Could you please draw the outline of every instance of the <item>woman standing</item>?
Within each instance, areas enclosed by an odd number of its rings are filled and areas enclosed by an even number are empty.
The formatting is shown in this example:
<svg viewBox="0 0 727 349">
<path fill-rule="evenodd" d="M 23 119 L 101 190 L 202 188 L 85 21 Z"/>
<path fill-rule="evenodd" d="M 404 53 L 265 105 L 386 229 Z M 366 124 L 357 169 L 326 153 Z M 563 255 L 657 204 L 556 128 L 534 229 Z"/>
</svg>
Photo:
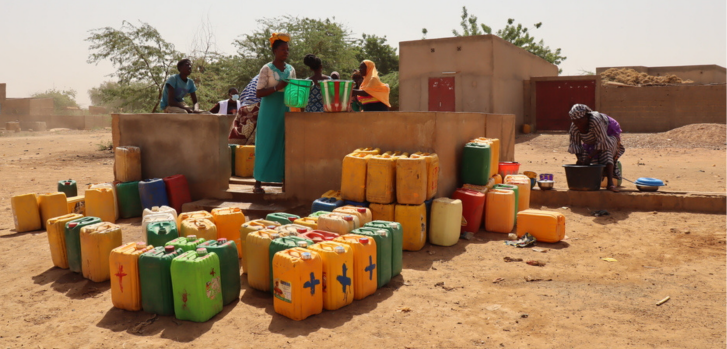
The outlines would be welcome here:
<svg viewBox="0 0 727 349">
<path fill-rule="evenodd" d="M 363 81 L 363 77 L 360 73 L 359 70 L 354 70 L 352 74 L 352 80 L 354 81 L 354 85 L 353 89 L 355 90 L 359 90 L 361 85 Z M 362 105 L 358 100 L 357 96 L 354 96 L 352 93 L 351 100 L 351 110 L 354 112 L 360 112 L 363 110 Z"/>
<path fill-rule="evenodd" d="M 312 54 L 307 54 L 304 58 L 304 64 L 310 68 L 314 75 L 307 79 L 314 81 L 311 88 L 308 105 L 305 108 L 305 112 L 324 112 L 323 99 L 319 82 L 325 80 L 330 80 L 330 77 L 322 74 L 322 60 L 314 55 Z"/>
<path fill-rule="evenodd" d="M 625 153 L 625 149 L 620 140 L 621 128 L 617 121 L 605 114 L 594 112 L 587 106 L 582 104 L 575 104 L 569 113 L 572 122 L 570 128 L 570 145 L 567 152 L 577 155 L 577 165 L 589 165 L 593 163 L 606 165 L 607 189 L 616 192 L 618 191 L 613 183 L 613 178 L 620 179 L 622 175 L 615 165 L 620 157 Z"/>
<path fill-rule="evenodd" d="M 261 100 L 257 126 L 254 177 L 256 181 L 253 193 L 265 193 L 260 182 L 270 182 L 279 183 L 284 181 L 285 167 L 285 132 L 284 115 L 290 110 L 284 103 L 284 90 L 287 85 L 286 80 L 296 78 L 294 67 L 284 62 L 288 59 L 290 37 L 286 34 L 274 32 L 269 40 L 274 57 L 273 61 L 263 66 L 260 71 L 256 94 Z"/>
<path fill-rule="evenodd" d="M 369 60 L 365 60 L 360 64 L 359 71 L 363 78 L 360 88 L 353 91 L 353 95 L 357 97 L 358 101 L 362 104 L 363 111 L 367 112 L 372 111 L 389 111 L 390 106 L 389 99 L 390 89 L 388 85 L 380 81 L 377 70 L 374 63 Z"/>
</svg>

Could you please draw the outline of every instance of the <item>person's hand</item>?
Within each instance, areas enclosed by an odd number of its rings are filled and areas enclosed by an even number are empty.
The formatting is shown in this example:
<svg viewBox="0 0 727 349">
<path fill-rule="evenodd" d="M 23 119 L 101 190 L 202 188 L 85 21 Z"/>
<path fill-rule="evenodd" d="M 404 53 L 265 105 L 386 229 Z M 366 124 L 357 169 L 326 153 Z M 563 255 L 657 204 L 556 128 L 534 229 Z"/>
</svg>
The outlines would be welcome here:
<svg viewBox="0 0 727 349">
<path fill-rule="evenodd" d="M 284 81 L 280 81 L 276 87 L 276 90 L 279 91 L 286 87 L 288 84 L 288 82 Z"/>
<path fill-rule="evenodd" d="M 185 110 L 189 113 L 194 113 L 194 110 L 192 108 L 188 107 L 184 107 Z"/>
</svg>

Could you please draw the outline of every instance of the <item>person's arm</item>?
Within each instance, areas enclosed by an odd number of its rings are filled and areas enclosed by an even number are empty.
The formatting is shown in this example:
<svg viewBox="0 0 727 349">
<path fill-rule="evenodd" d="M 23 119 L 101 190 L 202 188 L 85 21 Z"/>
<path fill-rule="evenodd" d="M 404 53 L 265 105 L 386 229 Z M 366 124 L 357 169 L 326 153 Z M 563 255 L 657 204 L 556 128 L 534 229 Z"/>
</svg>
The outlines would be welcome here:
<svg viewBox="0 0 727 349">
<path fill-rule="evenodd" d="M 352 96 L 370 97 L 370 95 L 366 92 L 363 90 L 357 89 L 352 90 Z"/>
<path fill-rule="evenodd" d="M 210 112 L 215 114 L 219 112 L 220 108 L 220 104 L 219 103 L 215 104 L 211 110 L 210 108 Z"/>
<path fill-rule="evenodd" d="M 198 104 L 197 95 L 196 97 L 196 92 L 191 92 L 190 95 L 192 100 L 193 106 L 192 111 L 199 111 Z"/>
<path fill-rule="evenodd" d="M 256 98 L 260 98 L 268 96 L 286 87 L 288 83 L 284 81 L 280 81 L 276 86 L 270 87 L 265 87 L 261 89 L 260 88 L 256 89 Z M 263 68 L 260 73 L 258 81 L 258 86 L 267 84 L 268 78 L 269 68 L 267 69 Z"/>
</svg>

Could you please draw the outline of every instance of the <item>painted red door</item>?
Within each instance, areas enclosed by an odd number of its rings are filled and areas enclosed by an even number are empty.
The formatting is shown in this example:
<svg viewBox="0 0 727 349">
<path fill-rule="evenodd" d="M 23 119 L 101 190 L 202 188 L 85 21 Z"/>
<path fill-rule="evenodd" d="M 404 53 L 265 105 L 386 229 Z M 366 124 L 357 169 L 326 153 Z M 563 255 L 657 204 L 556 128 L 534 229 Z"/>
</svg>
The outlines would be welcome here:
<svg viewBox="0 0 727 349">
<path fill-rule="evenodd" d="M 455 81 L 454 77 L 445 77 L 443 78 L 429 78 L 429 94 L 428 98 L 429 102 L 428 109 L 430 111 L 448 111 L 455 112 Z"/>
<path fill-rule="evenodd" d="M 558 81 L 536 81 L 536 109 L 535 113 L 536 125 L 536 129 L 540 131 L 568 131 L 571 122 L 568 113 L 574 104 L 585 104 L 595 111 L 595 104 L 596 80 L 560 80 Z"/>
</svg>

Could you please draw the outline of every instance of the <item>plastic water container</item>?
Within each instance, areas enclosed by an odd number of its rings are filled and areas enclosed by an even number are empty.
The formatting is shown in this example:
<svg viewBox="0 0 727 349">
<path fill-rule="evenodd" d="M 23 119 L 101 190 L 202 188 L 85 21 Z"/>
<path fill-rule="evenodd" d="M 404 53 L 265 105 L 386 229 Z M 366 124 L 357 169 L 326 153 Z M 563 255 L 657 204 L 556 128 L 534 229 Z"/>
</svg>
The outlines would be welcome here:
<svg viewBox="0 0 727 349">
<path fill-rule="evenodd" d="M 490 177 L 491 156 L 492 150 L 489 144 L 485 143 L 471 142 L 466 144 L 463 150 L 461 164 L 461 181 L 466 184 L 483 185 L 487 185 Z"/>
<path fill-rule="evenodd" d="M 231 176 L 235 176 L 236 166 L 236 151 L 237 145 L 233 144 L 228 144 L 230 151 L 231 157 L 230 155 L 231 161 Z"/>
<path fill-rule="evenodd" d="M 198 322 L 205 322 L 221 311 L 223 307 L 223 300 L 220 273 L 220 261 L 216 253 L 208 253 L 204 248 L 196 251 L 187 251 L 173 259 L 170 267 L 172 279 L 172 285 L 174 297 L 174 311 L 176 319 Z"/>
<path fill-rule="evenodd" d="M 270 258 L 269 251 L 270 244 L 272 240 L 280 237 L 284 234 L 268 229 L 253 232 L 247 235 L 246 244 L 246 250 L 245 257 L 247 260 L 247 268 L 248 282 L 249 286 L 255 289 L 266 292 L 270 291 L 271 279 L 271 275 L 269 262 Z"/>
<path fill-rule="evenodd" d="M 119 217 L 124 219 L 142 216 L 143 210 L 141 203 L 138 186 L 139 182 L 135 181 L 133 182 L 119 183 L 116 185 L 117 191 L 119 211 Z"/>
<path fill-rule="evenodd" d="M 377 287 L 380 288 L 389 283 L 393 274 L 392 262 L 393 236 L 386 229 L 370 228 L 363 228 L 357 229 L 351 234 L 355 236 L 365 236 L 374 240 L 374 244 L 376 248 Z"/>
<path fill-rule="evenodd" d="M 458 241 L 460 236 L 461 226 L 461 220 L 463 216 L 463 205 L 462 201 L 458 199 L 439 198 L 434 200 L 432 207 L 430 226 L 429 242 L 434 245 L 445 246 L 454 246 Z M 482 206 L 479 210 L 480 219 L 483 211 Z M 478 193 L 481 197 L 484 202 L 484 194 Z M 477 228 L 479 231 L 479 224 Z"/>
<path fill-rule="evenodd" d="M 161 212 L 153 214 L 148 214 L 142 219 L 141 226 L 142 231 L 146 231 L 148 225 L 157 222 L 172 222 L 174 225 L 176 230 L 179 231 L 179 226 L 177 225 L 173 215 L 168 212 Z"/>
<path fill-rule="evenodd" d="M 82 268 L 83 277 L 95 282 L 102 282 L 110 279 L 110 273 L 109 256 L 112 250 L 117 247 L 122 245 L 122 232 L 120 227 L 116 224 L 105 222 L 84 226 L 81 230 L 80 238 L 81 244 Z"/>
<path fill-rule="evenodd" d="M 255 145 L 238 145 L 235 150 L 235 165 L 234 170 L 236 176 L 246 178 L 250 178 L 253 176 L 255 159 Z"/>
<path fill-rule="evenodd" d="M 336 209 L 332 212 L 336 213 L 340 213 L 353 215 L 358 217 L 359 221 L 359 226 L 362 226 L 367 223 L 372 221 L 372 213 L 370 209 L 365 207 L 345 206 Z"/>
<path fill-rule="evenodd" d="M 540 242 L 553 243 L 561 241 L 565 236 L 565 231 L 566 219 L 564 215 L 557 212 L 529 209 L 518 212 L 517 236 L 522 237 L 525 233 L 529 233 Z"/>
<path fill-rule="evenodd" d="M 418 251 L 425 245 L 426 239 L 427 224 L 426 217 L 426 208 L 424 204 L 418 205 L 396 205 L 395 210 L 395 221 L 400 223 L 402 225 L 403 237 L 403 250 L 412 251 Z"/>
<path fill-rule="evenodd" d="M 80 214 L 85 215 L 85 196 L 81 195 L 82 196 L 67 197 L 67 201 L 68 211 L 70 213 L 76 213 Z"/>
<path fill-rule="evenodd" d="M 145 208 L 151 208 L 155 206 L 169 206 L 169 202 L 167 196 L 166 187 L 163 180 L 159 178 L 143 180 L 139 182 L 139 189 L 142 206 Z"/>
<path fill-rule="evenodd" d="M 146 235 L 146 240 L 147 244 L 154 246 L 165 246 L 169 242 L 179 237 L 179 234 L 174 221 L 159 221 L 147 224 L 145 231 Z"/>
<path fill-rule="evenodd" d="M 336 198 L 325 198 L 323 197 L 315 200 L 314 201 L 311 208 L 311 212 L 324 211 L 331 212 L 335 209 L 344 205 L 344 201 Z"/>
<path fill-rule="evenodd" d="M 282 225 L 273 229 L 276 231 L 285 233 L 289 236 L 296 236 L 312 230 L 312 229 L 306 226 L 300 225 L 295 223 L 291 223 L 293 224 Z"/>
<path fill-rule="evenodd" d="M 372 215 L 372 220 L 394 221 L 395 215 L 394 216 L 395 210 L 395 204 L 378 204 L 372 203 L 369 207 L 371 211 Z"/>
<path fill-rule="evenodd" d="M 357 153 L 371 155 L 377 155 L 381 154 L 381 152 L 379 148 L 366 147 L 364 148 L 359 148 L 355 149 L 352 153 Z"/>
<path fill-rule="evenodd" d="M 67 195 L 66 196 L 67 198 L 70 197 L 78 196 L 77 188 L 77 184 L 75 180 L 69 179 L 67 180 L 62 180 L 58 182 L 57 189 L 58 192 L 62 192 Z"/>
<path fill-rule="evenodd" d="M 374 155 L 368 160 L 366 179 L 366 200 L 373 203 L 388 204 L 396 201 L 396 159 L 402 155 L 394 156 L 388 152 L 382 155 Z"/>
<path fill-rule="evenodd" d="M 452 198 L 461 200 L 462 212 L 463 212 L 460 219 L 461 223 L 461 232 L 470 232 L 474 233 L 478 232 L 482 224 L 482 219 L 485 203 L 485 194 L 481 193 L 482 192 L 466 189 L 458 189 L 453 193 Z M 463 217 L 464 221 L 461 220 Z"/>
<path fill-rule="evenodd" d="M 374 221 L 365 225 L 366 228 L 373 228 L 387 230 L 392 237 L 392 248 L 391 259 L 392 277 L 399 275 L 403 268 L 403 233 L 402 226 L 399 222 L 385 221 Z"/>
<path fill-rule="evenodd" d="M 176 249 L 172 246 L 158 246 L 152 250 L 142 254 L 139 258 L 138 264 L 139 268 L 142 309 L 146 312 L 162 315 L 174 315 L 174 301 L 171 274 L 171 266 L 172 260 L 183 252 L 181 249 Z"/>
<path fill-rule="evenodd" d="M 320 230 L 332 232 L 341 235 L 345 235 L 349 233 L 354 229 L 360 227 L 358 217 L 351 215 L 336 213 L 329 213 L 319 217 L 318 222 L 318 229 Z"/>
<path fill-rule="evenodd" d="M 109 256 L 109 261 L 111 278 L 110 282 L 112 305 L 117 308 L 132 311 L 142 310 L 139 269 L 138 260 L 141 254 L 151 251 L 154 247 L 143 242 L 131 242 L 116 248 L 112 250 Z"/>
<path fill-rule="evenodd" d="M 179 174 L 177 175 L 170 176 L 163 178 L 168 201 L 170 206 L 173 207 L 176 211 L 181 212 L 183 204 L 188 203 L 192 201 L 187 178 L 183 175 Z"/>
<path fill-rule="evenodd" d="M 323 269 L 322 283 L 323 297 L 323 307 L 327 310 L 336 310 L 353 302 L 354 296 L 353 253 L 348 245 L 334 242 L 322 242 L 310 246 L 309 249 L 318 253 L 322 259 Z"/>
<path fill-rule="evenodd" d="M 218 238 L 225 238 L 230 241 L 234 242 L 238 251 L 238 258 L 241 258 L 242 254 L 242 246 L 240 243 L 240 233 L 239 233 L 241 226 L 245 223 L 246 219 L 241 209 L 237 207 L 227 207 L 223 208 L 217 208 L 212 210 L 211 213 L 214 218 L 215 226 L 216 224 Z"/>
<path fill-rule="evenodd" d="M 103 222 L 97 217 L 83 217 L 67 222 L 65 226 L 65 234 L 66 254 L 68 262 L 68 266 L 71 271 L 78 273 L 82 273 L 82 265 L 81 244 L 80 237 L 81 229 L 86 226 L 97 224 Z"/>
<path fill-rule="evenodd" d="M 343 160 L 341 183 L 341 192 L 344 199 L 353 201 L 362 202 L 366 200 L 366 185 L 367 165 L 371 155 L 364 153 L 353 153 L 345 156 Z"/>
<path fill-rule="evenodd" d="M 508 175 L 517 174 L 519 171 L 520 164 L 517 162 L 500 162 L 499 165 L 498 169 L 498 173 L 504 178 Z"/>
<path fill-rule="evenodd" d="M 510 190 L 493 189 L 487 192 L 487 200 L 485 220 L 485 229 L 490 232 L 493 232 L 509 234 L 514 227 L 516 207 L 515 200 L 516 195 L 514 191 Z"/>
<path fill-rule="evenodd" d="M 490 154 L 490 171 L 489 177 L 491 178 L 498 173 L 498 169 L 500 156 L 500 140 L 496 138 L 489 138 L 481 137 L 473 140 L 471 142 L 489 144 L 491 149 Z"/>
<path fill-rule="evenodd" d="M 438 155 L 434 153 L 426 153 L 418 152 L 413 154 L 412 154 L 411 158 L 416 158 L 421 157 L 425 158 L 426 162 L 427 182 L 427 189 L 426 200 L 432 200 L 436 195 L 438 190 L 439 170 L 440 172 L 439 160 Z"/>
<path fill-rule="evenodd" d="M 273 258 L 273 299 L 275 312 L 296 321 L 303 320 L 312 315 L 319 314 L 323 311 L 323 267 L 322 260 L 318 253 L 301 248 L 293 248 L 276 253 Z"/>
<path fill-rule="evenodd" d="M 344 206 L 363 207 L 369 207 L 370 203 L 369 203 L 365 201 L 361 202 L 349 200 L 344 200 Z"/>
<path fill-rule="evenodd" d="M 407 204 L 418 205 L 425 202 L 427 193 L 427 174 L 426 159 L 422 157 L 402 157 L 396 159 L 396 195 L 398 204 Z"/>
<path fill-rule="evenodd" d="M 273 268 L 273 260 L 276 253 L 292 248 L 308 248 L 308 246 L 312 246 L 314 242 L 311 240 L 303 237 L 297 236 L 285 236 L 273 240 L 270 242 L 268 254 L 269 254 L 269 261 L 270 281 L 270 290 L 273 294 L 275 289 L 274 285 L 274 281 L 272 276 Z"/>
<path fill-rule="evenodd" d="M 220 263 L 220 267 L 219 272 L 221 284 L 223 303 L 225 305 L 238 301 L 241 289 L 240 274 L 240 264 L 238 256 L 238 249 L 234 241 L 221 238 L 222 239 L 206 241 L 199 245 L 198 248 L 205 248 L 210 253 L 215 253 L 219 257 Z"/>
<path fill-rule="evenodd" d="M 181 224 L 184 220 L 191 219 L 207 219 L 214 223 L 214 217 L 211 213 L 204 210 L 187 212 L 180 213 L 177 217 L 177 226 L 181 228 Z"/>
<path fill-rule="evenodd" d="M 531 183 L 530 179 L 526 176 L 522 175 L 509 175 L 505 177 L 504 181 L 506 184 L 515 185 L 518 187 L 518 211 L 522 211 L 530 208 L 530 199 Z"/>
<path fill-rule="evenodd" d="M 194 235 L 207 240 L 216 240 L 218 237 L 216 225 L 207 219 L 201 218 L 191 218 L 183 221 L 180 230 L 180 236 L 187 236 Z"/>
<path fill-rule="evenodd" d="M 289 79 L 286 87 L 284 91 L 284 103 L 287 107 L 294 108 L 305 108 L 308 104 L 310 93 L 311 88 L 313 81 L 306 79 Z"/>
<path fill-rule="evenodd" d="M 116 180 L 123 182 L 142 181 L 141 158 L 141 151 L 139 147 L 131 146 L 115 147 L 115 168 Z"/>
<path fill-rule="evenodd" d="M 294 222 L 295 220 L 300 218 L 300 216 L 292 214 L 280 212 L 275 212 L 277 213 L 271 213 L 266 216 L 266 220 L 280 223 L 282 225 L 290 224 Z"/>
<path fill-rule="evenodd" d="M 194 236 L 188 236 L 184 237 L 179 237 L 170 241 L 165 244 L 165 246 L 171 246 L 176 249 L 180 249 L 184 251 L 194 251 L 199 245 L 205 241 L 205 239 Z"/>
<path fill-rule="evenodd" d="M 47 221 L 52 218 L 68 214 L 68 208 L 65 194 L 60 192 L 52 193 L 39 194 L 37 200 L 40 212 L 41 224 L 43 228 L 46 228 Z M 32 208 L 26 203 L 25 206 L 28 208 Z"/>
<path fill-rule="evenodd" d="M 241 262 L 243 270 L 243 274 L 248 272 L 246 253 L 247 249 L 246 244 L 248 234 L 252 232 L 259 231 L 265 229 L 274 229 L 280 225 L 280 223 L 259 219 L 248 222 L 244 224 L 240 227 L 240 239 L 242 247 L 241 250 L 242 251 Z"/>
<path fill-rule="evenodd" d="M 317 211 L 310 214 L 309 217 L 317 218 L 323 215 L 328 214 L 333 212 L 331 211 Z"/>
<path fill-rule="evenodd" d="M 104 188 L 111 189 L 113 194 L 113 205 L 114 209 L 115 219 L 119 219 L 119 211 L 118 202 L 115 183 L 95 183 L 97 184 L 92 184 L 88 187 L 87 192 L 89 188 L 90 189 L 95 189 Z M 86 202 L 87 207 L 88 206 L 88 202 Z"/>
<path fill-rule="evenodd" d="M 19 233 L 36 230 L 40 230 L 44 225 L 41 220 L 41 215 L 38 201 L 38 196 L 35 194 L 24 194 L 20 195 L 14 196 L 11 199 L 11 206 L 15 229 Z"/>
<path fill-rule="evenodd" d="M 46 228 L 53 264 L 57 267 L 65 269 L 69 269 L 65 237 L 65 227 L 68 222 L 84 217 L 79 214 L 66 214 L 61 216 L 55 217 L 48 220 Z"/>
<path fill-rule="evenodd" d="M 518 186 L 510 184 L 498 184 L 493 187 L 493 189 L 506 190 L 510 190 L 514 192 L 515 194 L 515 203 L 514 212 L 513 214 L 515 218 L 514 219 L 514 224 L 518 223 L 517 222 L 516 217 L 517 219 L 517 214 L 519 206 L 519 196 L 520 198 L 519 192 L 520 188 Z"/>
<path fill-rule="evenodd" d="M 338 200 L 343 200 L 343 198 L 340 190 L 330 190 L 321 195 L 321 198 L 334 198 Z"/>
<path fill-rule="evenodd" d="M 321 92 L 324 112 L 346 112 L 351 111 L 350 107 L 353 85 L 354 87 L 354 81 L 350 80 L 324 80 L 319 82 L 321 88 Z"/>
<path fill-rule="evenodd" d="M 87 215 L 101 218 L 105 222 L 116 223 L 115 208 L 114 195 L 112 190 L 108 188 L 96 188 L 94 189 L 87 189 L 85 193 L 86 209 Z"/>
<path fill-rule="evenodd" d="M 318 229 L 318 217 L 302 217 L 294 221 L 294 224 L 304 226 L 310 229 L 310 230 L 314 230 Z"/>
<path fill-rule="evenodd" d="M 169 206 L 165 206 L 157 207 L 159 206 L 155 206 L 153 207 L 144 209 L 142 215 L 142 217 L 146 217 L 147 215 L 161 213 L 170 213 L 175 221 L 177 220 L 178 214 L 177 216 L 177 211 L 173 208 Z"/>
<path fill-rule="evenodd" d="M 376 292 L 378 281 L 377 246 L 374 238 L 367 236 L 351 234 L 337 238 L 333 241 L 348 245 L 353 253 L 353 270 L 354 300 L 360 300 Z"/>
<path fill-rule="evenodd" d="M 335 233 L 326 231 L 318 230 L 314 230 L 299 235 L 299 237 L 305 238 L 310 240 L 316 243 L 327 241 L 332 241 L 341 235 Z"/>
</svg>

